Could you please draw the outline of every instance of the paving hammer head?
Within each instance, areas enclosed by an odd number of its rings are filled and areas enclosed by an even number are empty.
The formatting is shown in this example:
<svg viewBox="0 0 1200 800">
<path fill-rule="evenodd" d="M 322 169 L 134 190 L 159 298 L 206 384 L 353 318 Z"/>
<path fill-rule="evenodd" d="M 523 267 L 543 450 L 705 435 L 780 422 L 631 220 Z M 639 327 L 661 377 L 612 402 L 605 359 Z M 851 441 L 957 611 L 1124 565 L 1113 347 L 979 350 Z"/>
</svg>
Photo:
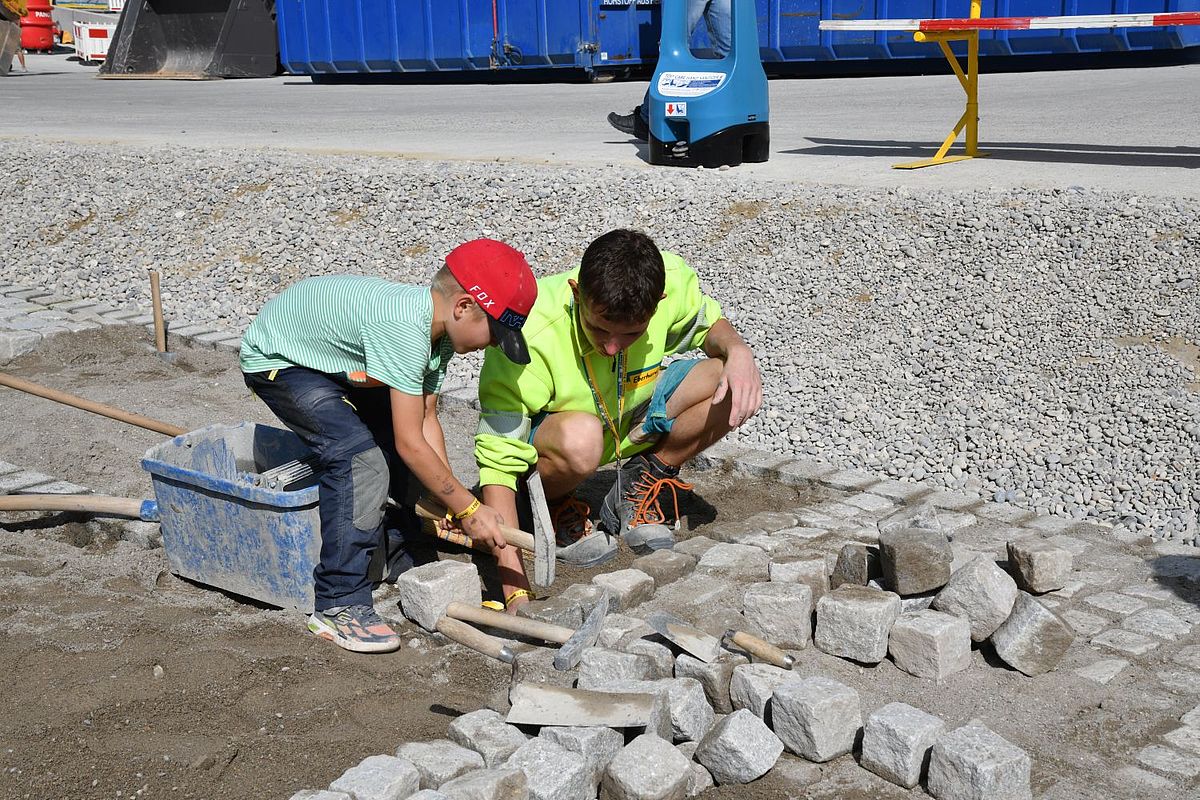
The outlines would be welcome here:
<svg viewBox="0 0 1200 800">
<path fill-rule="evenodd" d="M 556 535 L 549 511 L 546 497 L 540 475 L 534 467 L 526 482 L 528 490 L 533 522 L 533 535 L 535 542 L 535 558 L 534 581 L 538 586 L 547 587 L 554 583 L 555 575 L 557 543 Z"/>
<path fill-rule="evenodd" d="M 594 645 L 603 627 L 609 606 L 609 596 L 606 589 L 583 623 L 567 641 L 560 646 L 553 660 L 554 667 L 559 671 L 571 669 L 578 665 L 585 649 Z"/>
</svg>

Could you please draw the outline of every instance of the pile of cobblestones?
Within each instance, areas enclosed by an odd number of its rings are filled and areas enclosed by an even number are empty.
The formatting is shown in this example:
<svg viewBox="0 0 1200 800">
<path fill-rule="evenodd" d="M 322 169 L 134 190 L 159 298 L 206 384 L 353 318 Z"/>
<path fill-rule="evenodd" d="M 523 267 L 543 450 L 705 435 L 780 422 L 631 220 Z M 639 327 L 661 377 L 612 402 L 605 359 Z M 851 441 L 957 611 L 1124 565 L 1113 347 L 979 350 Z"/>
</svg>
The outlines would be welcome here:
<svg viewBox="0 0 1200 800">
<path fill-rule="evenodd" d="M 880 680 L 868 692 L 828 676 L 829 666 L 808 648 L 862 665 L 885 662 L 952 692 L 959 671 L 989 668 L 972 644 L 987 641 L 991 651 L 1030 682 L 1009 699 L 1022 707 L 1039 702 L 1042 676 L 1068 665 L 1074 685 L 1106 685 L 1138 661 L 1151 666 L 1160 647 L 1181 667 L 1200 668 L 1200 650 L 1186 643 L 1199 620 L 1200 570 L 1191 564 L 1153 584 L 1114 585 L 1115 575 L 1090 571 L 1098 559 L 1112 559 L 1082 537 L 1096 534 L 1093 526 L 1030 516 L 965 496 L 794 461 L 806 481 L 821 482 L 833 495 L 826 502 L 715 525 L 669 550 L 640 557 L 629 568 L 602 574 L 525 609 L 531 618 L 567 628 L 577 627 L 599 602 L 610 609 L 596 644 L 568 671 L 553 667 L 553 650 L 516 644 L 510 691 L 493 697 L 492 708 L 463 713 L 449 725 L 448 739 L 402 743 L 394 753 L 367 757 L 324 789 L 299 792 L 292 800 L 341 800 L 387 789 L 418 798 L 624 798 L 696 797 L 714 786 L 752 783 L 773 770 L 787 770 L 802 785 L 820 780 L 818 765 L 854 758 L 863 769 L 901 788 L 923 788 L 940 800 L 1030 797 L 1034 756 L 975 717 L 957 724 L 897 699 Z M 643 728 L 535 727 L 507 724 L 503 713 L 531 686 L 552 686 L 567 691 L 652 695 L 658 699 Z M 1131 750 L 1127 765 L 1109 764 L 1114 781 L 1132 790 L 1187 791 L 1200 773 L 1195 710 L 1159 740 Z M 407 617 L 429 631 L 451 601 L 477 605 L 480 579 L 473 564 L 442 560 L 404 573 L 396 586 L 399 602 L 376 601 L 400 626 Z M 701 660 L 664 641 L 644 619 L 662 609 L 677 612 L 704 631 L 750 630 L 795 655 L 796 671 L 753 660 L 730 644 L 712 661 Z M 847 565 L 855 552 L 863 555 L 860 570 Z M 1163 678 L 1187 682 L 1188 669 Z"/>
<path fill-rule="evenodd" d="M 703 286 L 720 301 L 761 358 L 767 405 L 736 437 L 756 449 L 813 457 L 891 478 L 932 482 L 1052 515 L 1111 522 L 1153 537 L 1195 542 L 1200 434 L 1195 335 L 1199 328 L 1200 202 L 1082 190 L 924 193 L 765 183 L 731 172 L 536 167 L 510 164 L 429 163 L 365 157 L 101 147 L 3 142 L 11 187 L 0 215 L 0 280 L 136 311 L 148 308 L 147 267 L 163 271 L 168 317 L 237 334 L 266 298 L 297 279 L 316 274 L 358 271 L 410 282 L 427 280 L 442 253 L 471 236 L 494 235 L 524 250 L 540 275 L 571 267 L 594 236 L 619 225 L 643 229 L 697 267 Z M 71 164 L 71 181 L 46 185 L 59 164 Z"/>
</svg>

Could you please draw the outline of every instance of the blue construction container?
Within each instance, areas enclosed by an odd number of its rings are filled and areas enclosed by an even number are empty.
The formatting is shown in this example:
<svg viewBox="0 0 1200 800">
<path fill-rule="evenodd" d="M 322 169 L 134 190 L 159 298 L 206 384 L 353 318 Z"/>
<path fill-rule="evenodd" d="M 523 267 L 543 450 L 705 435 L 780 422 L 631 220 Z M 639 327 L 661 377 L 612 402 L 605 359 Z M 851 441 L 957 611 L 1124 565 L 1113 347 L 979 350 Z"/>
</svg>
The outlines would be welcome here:
<svg viewBox="0 0 1200 800">
<path fill-rule="evenodd" d="M 292 431 L 249 423 L 216 425 L 178 436 L 149 450 L 141 463 L 151 477 L 158 505 L 164 549 L 173 574 L 278 607 L 312 612 L 314 600 L 313 571 L 320 558 L 320 533 L 316 479 L 310 478 L 293 487 L 271 486 L 260 478 L 263 472 L 313 455 Z"/>
<path fill-rule="evenodd" d="M 276 0 L 281 61 L 288 72 L 315 76 L 545 69 L 581 71 L 590 74 L 619 73 L 632 66 L 651 65 L 657 60 L 661 13 L 658 0 L 375 0 Z M 756 0 L 760 51 L 767 71 L 801 71 L 804 63 L 848 61 L 869 63 L 871 68 L 886 72 L 889 61 L 943 58 L 936 44 L 914 42 L 911 33 L 892 31 L 818 31 L 820 19 L 915 18 L 968 17 L 970 0 Z M 1166 50 L 1200 47 L 1200 26 L 1153 28 L 984 32 L 979 36 L 982 56 L 1009 56 Z M 983 0 L 983 16 L 1036 16 L 1200 11 L 1200 0 Z M 703 24 L 691 41 L 700 56 L 709 48 Z"/>
</svg>

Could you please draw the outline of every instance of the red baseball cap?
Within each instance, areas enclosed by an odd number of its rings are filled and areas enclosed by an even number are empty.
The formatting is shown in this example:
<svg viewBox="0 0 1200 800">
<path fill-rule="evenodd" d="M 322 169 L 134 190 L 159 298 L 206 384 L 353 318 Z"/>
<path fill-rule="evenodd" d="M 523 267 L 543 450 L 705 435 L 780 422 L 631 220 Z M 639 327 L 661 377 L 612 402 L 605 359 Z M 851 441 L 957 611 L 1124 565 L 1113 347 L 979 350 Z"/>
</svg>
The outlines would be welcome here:
<svg viewBox="0 0 1200 800">
<path fill-rule="evenodd" d="M 492 336 L 497 345 L 512 362 L 519 364 L 529 364 L 530 358 L 521 329 L 531 311 L 537 296 L 536 280 L 523 254 L 505 243 L 490 238 L 480 238 L 459 245 L 446 256 L 445 263 L 464 290 L 473 297 L 488 315 Z"/>
</svg>

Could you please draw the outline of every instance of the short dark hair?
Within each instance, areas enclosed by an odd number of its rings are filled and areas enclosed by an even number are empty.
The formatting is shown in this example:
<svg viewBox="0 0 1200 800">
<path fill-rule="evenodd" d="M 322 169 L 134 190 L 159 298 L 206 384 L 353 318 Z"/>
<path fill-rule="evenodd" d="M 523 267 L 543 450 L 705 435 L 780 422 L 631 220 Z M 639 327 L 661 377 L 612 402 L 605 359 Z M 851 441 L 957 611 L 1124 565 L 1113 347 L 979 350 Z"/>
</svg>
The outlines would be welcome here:
<svg viewBox="0 0 1200 800">
<path fill-rule="evenodd" d="M 583 300 L 598 314 L 615 322 L 638 324 L 649 320 L 657 308 L 665 287 L 665 271 L 662 255 L 650 237 L 640 231 L 617 229 L 598 237 L 587 247 L 581 262 L 578 281 Z"/>
</svg>

